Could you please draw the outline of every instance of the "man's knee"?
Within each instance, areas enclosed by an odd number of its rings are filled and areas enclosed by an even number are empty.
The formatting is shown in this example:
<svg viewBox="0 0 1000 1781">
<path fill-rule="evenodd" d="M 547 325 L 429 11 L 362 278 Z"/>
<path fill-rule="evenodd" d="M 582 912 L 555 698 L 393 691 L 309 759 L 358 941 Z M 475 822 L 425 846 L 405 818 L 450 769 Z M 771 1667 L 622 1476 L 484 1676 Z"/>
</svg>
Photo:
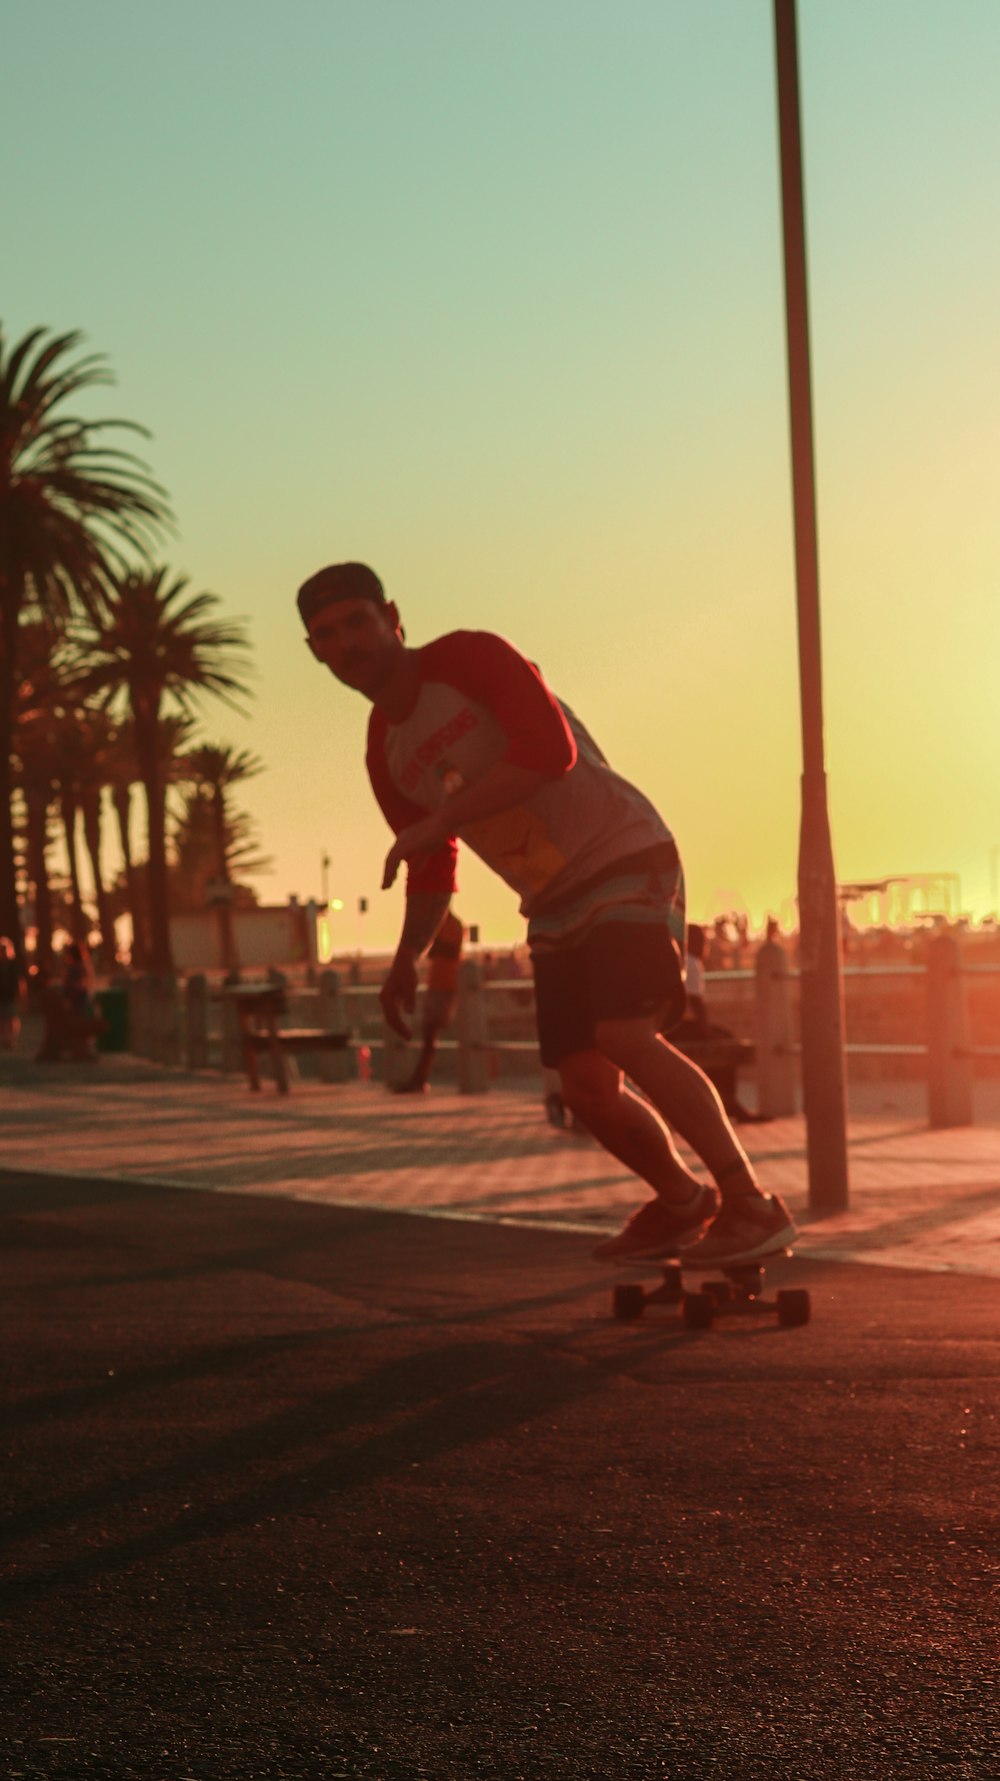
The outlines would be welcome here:
<svg viewBox="0 0 1000 1781">
<path fill-rule="evenodd" d="M 609 1063 L 608 1058 L 595 1049 L 575 1053 L 559 1062 L 559 1072 L 562 1096 L 565 1103 L 584 1123 L 614 1110 L 622 1091 L 621 1071 Z"/>
</svg>

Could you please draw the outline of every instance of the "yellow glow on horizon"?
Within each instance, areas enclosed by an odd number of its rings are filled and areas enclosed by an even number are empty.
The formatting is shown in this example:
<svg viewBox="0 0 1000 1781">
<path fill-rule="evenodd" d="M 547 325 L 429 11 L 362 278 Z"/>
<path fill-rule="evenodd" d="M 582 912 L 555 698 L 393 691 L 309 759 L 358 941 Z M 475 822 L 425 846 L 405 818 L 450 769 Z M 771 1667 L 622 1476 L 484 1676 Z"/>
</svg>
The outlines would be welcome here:
<svg viewBox="0 0 1000 1781">
<path fill-rule="evenodd" d="M 252 881 L 263 902 L 320 899 L 320 848 L 345 908 L 370 900 L 363 927 L 329 906 L 330 945 L 386 948 L 399 932 L 402 890 L 378 891 L 389 838 L 363 772 L 366 709 L 306 658 L 292 597 L 304 575 L 335 557 L 370 560 L 400 604 L 411 643 L 463 626 L 501 631 L 539 665 L 621 772 L 647 792 L 679 839 L 693 920 L 734 908 L 787 921 L 795 897 L 800 758 L 772 41 L 768 8 L 637 0 L 624 11 L 582 0 L 567 34 L 563 7 L 439 5 L 379 7 L 279 9 L 220 0 L 199 19 L 199 56 L 168 12 L 134 7 L 123 32 L 117 0 L 81 8 L 13 8 L 4 41 L 11 68 L 46 68 L 45 108 L 30 81 L 10 82 L 4 119 L 19 161 L 5 216 L 5 322 L 14 338 L 40 322 L 82 328 L 118 378 L 102 409 L 150 427 L 149 459 L 179 515 L 171 561 L 249 622 L 257 653 L 257 699 L 248 721 L 207 703 L 202 731 L 260 755 L 268 770 L 238 793 L 276 866 Z M 1000 6 L 916 7 L 859 0 L 799 8 L 828 772 L 835 862 L 841 881 L 955 871 L 974 918 L 995 908 L 1000 821 L 1000 586 L 996 430 L 1000 376 L 1000 233 L 983 224 L 1000 201 L 995 125 Z M 460 912 L 497 945 L 523 934 L 513 896 L 468 856 L 460 860 Z"/>
</svg>

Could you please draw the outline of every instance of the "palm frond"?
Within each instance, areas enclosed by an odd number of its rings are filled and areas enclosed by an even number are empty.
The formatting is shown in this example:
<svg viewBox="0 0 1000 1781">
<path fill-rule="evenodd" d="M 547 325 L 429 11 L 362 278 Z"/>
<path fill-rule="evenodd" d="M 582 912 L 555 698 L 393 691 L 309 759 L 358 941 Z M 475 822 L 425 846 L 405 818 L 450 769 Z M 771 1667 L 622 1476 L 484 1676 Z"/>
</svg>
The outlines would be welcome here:
<svg viewBox="0 0 1000 1781">
<path fill-rule="evenodd" d="M 143 460 L 112 442 L 121 429 L 146 435 L 135 423 L 114 419 L 91 421 L 63 412 L 63 405 L 78 393 L 113 381 L 103 354 L 77 356 L 83 336 L 77 331 L 54 334 L 42 327 L 33 329 L 8 351 L 0 329 L 0 599 L 16 612 L 29 596 L 63 616 L 79 603 L 92 612 L 100 609 L 104 582 L 134 558 L 149 561 L 158 538 L 172 522 L 166 495 Z"/>
</svg>

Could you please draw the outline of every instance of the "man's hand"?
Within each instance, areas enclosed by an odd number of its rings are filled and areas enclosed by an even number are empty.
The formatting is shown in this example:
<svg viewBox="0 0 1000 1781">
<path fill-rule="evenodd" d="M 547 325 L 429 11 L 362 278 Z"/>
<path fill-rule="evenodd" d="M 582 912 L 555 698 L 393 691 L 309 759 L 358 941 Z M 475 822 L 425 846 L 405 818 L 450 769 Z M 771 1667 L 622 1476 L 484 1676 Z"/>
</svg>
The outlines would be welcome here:
<svg viewBox="0 0 1000 1781">
<path fill-rule="evenodd" d="M 448 838 L 451 829 L 441 813 L 433 813 L 426 818 L 401 831 L 385 860 L 382 884 L 383 889 L 390 888 L 396 877 L 400 864 L 404 861 L 413 862 L 436 851 Z"/>
<path fill-rule="evenodd" d="M 404 1018 L 402 1010 L 412 1015 L 415 1009 L 418 981 L 416 958 L 407 953 L 403 953 L 396 956 L 380 992 L 380 1002 L 387 1024 L 402 1038 L 409 1040 L 412 1035 L 411 1027 Z"/>
</svg>

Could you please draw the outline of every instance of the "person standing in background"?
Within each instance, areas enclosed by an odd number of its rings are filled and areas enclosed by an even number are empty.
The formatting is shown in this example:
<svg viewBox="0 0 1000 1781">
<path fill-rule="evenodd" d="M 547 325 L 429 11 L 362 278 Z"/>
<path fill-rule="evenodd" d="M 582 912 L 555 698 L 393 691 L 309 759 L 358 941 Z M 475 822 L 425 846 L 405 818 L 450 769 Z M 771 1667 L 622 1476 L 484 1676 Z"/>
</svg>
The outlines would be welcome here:
<svg viewBox="0 0 1000 1781">
<path fill-rule="evenodd" d="M 429 969 L 422 1010 L 422 1046 L 414 1071 L 404 1083 L 397 1085 L 396 1093 L 412 1094 L 425 1093 L 439 1039 L 451 1023 L 456 1005 L 464 926 L 450 908 L 431 944 L 428 954 Z"/>
</svg>

